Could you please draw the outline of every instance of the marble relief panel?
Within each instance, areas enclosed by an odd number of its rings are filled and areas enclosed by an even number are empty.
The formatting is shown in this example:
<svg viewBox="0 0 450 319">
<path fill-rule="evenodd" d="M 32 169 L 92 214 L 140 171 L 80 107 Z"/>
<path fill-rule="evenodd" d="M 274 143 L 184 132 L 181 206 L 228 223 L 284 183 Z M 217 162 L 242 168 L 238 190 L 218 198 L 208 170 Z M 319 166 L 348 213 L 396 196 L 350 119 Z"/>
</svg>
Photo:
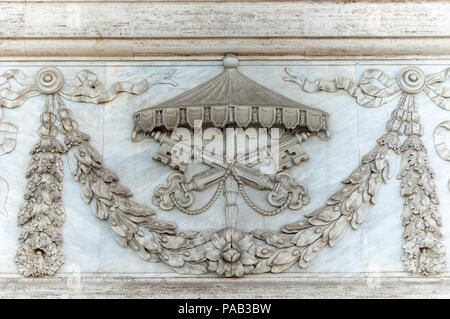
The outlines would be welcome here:
<svg viewBox="0 0 450 319">
<path fill-rule="evenodd" d="M 341 181 L 348 177 L 368 152 L 377 145 L 377 139 L 386 133 L 386 123 L 400 100 L 395 99 L 377 108 L 366 108 L 360 105 L 344 89 L 333 93 L 322 90 L 314 93 L 307 92 L 294 83 L 285 80 L 285 67 L 293 74 L 300 74 L 310 81 L 345 78 L 358 83 L 368 69 L 380 69 L 394 81 L 399 71 L 406 66 L 414 64 L 428 75 L 445 70 L 449 64 L 422 63 L 373 61 L 361 63 L 353 61 L 341 61 L 337 63 L 294 61 L 241 61 L 237 70 L 249 79 L 292 100 L 328 113 L 328 130 L 331 138 L 326 141 L 313 136 L 300 145 L 310 159 L 289 169 L 290 174 L 306 187 L 311 201 L 299 210 L 288 209 L 275 216 L 262 216 L 254 212 L 239 195 L 236 200 L 238 211 L 236 223 L 240 231 L 249 232 L 257 229 L 278 232 L 283 225 L 305 220 L 304 216 L 318 210 L 336 192 L 342 187 Z M 224 210 L 227 203 L 224 196 L 220 195 L 214 206 L 205 212 L 194 216 L 188 215 L 178 210 L 164 211 L 152 201 L 155 188 L 161 184 L 165 184 L 173 169 L 151 159 L 160 147 L 155 140 L 147 139 L 137 142 L 132 141 L 133 113 L 154 106 L 196 87 L 223 72 L 222 62 L 154 62 L 149 63 L 136 63 L 48 64 L 60 69 L 65 79 L 73 79 L 83 68 L 93 72 L 103 84 L 105 91 L 119 82 L 139 83 L 155 74 L 169 74 L 173 83 L 150 86 L 138 94 L 120 93 L 109 101 L 98 103 L 86 101 L 64 100 L 65 105 L 72 110 L 72 119 L 79 123 L 79 130 L 90 136 L 90 144 L 101 156 L 103 165 L 119 177 L 120 183 L 132 192 L 134 201 L 154 211 L 160 219 L 176 224 L 180 230 L 216 231 L 227 227 Z M 309 274 L 327 276 L 338 273 L 348 276 L 365 276 L 369 273 L 388 272 L 402 273 L 404 269 L 402 262 L 403 228 L 401 219 L 404 198 L 400 194 L 401 182 L 397 177 L 402 167 L 401 157 L 390 153 L 390 180 L 380 186 L 375 198 L 375 205 L 370 205 L 364 220 L 357 230 L 349 228 L 334 247 L 324 247 L 303 270 L 296 261 L 283 271 L 291 276 L 305 276 Z M 62 226 L 64 263 L 56 275 L 60 277 L 77 271 L 84 275 L 105 274 L 124 274 L 144 276 L 178 276 L 166 263 L 151 263 L 140 258 L 133 249 L 119 247 L 107 222 L 99 220 L 80 196 L 80 184 L 71 176 L 78 164 L 63 155 L 64 169 L 64 183 L 63 198 L 65 222 Z M 9 191 L 6 206 L 8 216 L 0 216 L 3 244 L 0 253 L 0 273 L 16 276 L 17 270 L 14 261 L 20 230 L 17 224 L 17 216 L 27 185 L 25 170 L 31 158 L 29 152 L 39 138 L 37 134 L 45 99 L 44 94 L 26 100 L 20 107 L 12 109 L 4 108 L 3 120 L 18 126 L 17 144 L 13 152 L 0 157 L 1 177 L 8 181 Z M 450 200 L 447 184 L 450 177 L 450 164 L 439 157 L 433 146 L 433 129 L 449 117 L 448 111 L 439 107 L 422 92 L 415 99 L 423 130 L 423 142 L 426 147 L 430 165 L 435 171 L 436 193 L 440 201 L 442 243 L 445 248 L 449 245 L 450 220 L 448 216 Z M 16 68 L 32 78 L 42 66 L 38 64 L 3 64 L 1 71 Z M 251 200 L 269 209 L 264 192 L 248 189 Z M 196 208 L 206 204 L 215 191 L 211 188 L 200 193 Z M 190 168 L 186 175 L 191 176 L 205 169 L 200 164 Z M 228 274 L 239 275 L 239 269 Z"/>
</svg>

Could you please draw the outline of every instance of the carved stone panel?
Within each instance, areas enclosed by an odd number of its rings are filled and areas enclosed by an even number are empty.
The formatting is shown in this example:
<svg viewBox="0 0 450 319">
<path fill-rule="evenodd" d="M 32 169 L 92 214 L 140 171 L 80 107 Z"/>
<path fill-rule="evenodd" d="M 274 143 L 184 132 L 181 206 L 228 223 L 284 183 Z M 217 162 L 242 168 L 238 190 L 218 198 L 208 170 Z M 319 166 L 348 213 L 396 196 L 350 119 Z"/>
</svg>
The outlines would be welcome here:
<svg viewBox="0 0 450 319">
<path fill-rule="evenodd" d="M 169 62 L 74 65 L 54 64 L 43 67 L 24 64 L 3 65 L 1 82 L 0 160 L 4 169 L 0 175 L 0 223 L 5 230 L 0 265 L 6 273 L 19 273 L 32 277 L 67 274 L 72 272 L 161 276 L 214 274 L 218 276 L 237 277 L 286 272 L 296 277 L 314 273 L 324 277 L 338 272 L 360 277 L 369 272 L 405 272 L 414 275 L 436 276 L 446 271 L 450 198 L 447 188 L 449 175 L 446 148 L 448 108 L 447 65 L 411 65 L 357 64 L 348 60 L 333 66 L 318 62 L 277 61 L 273 62 L 239 61 L 237 56 L 227 55 L 222 62 Z M 242 136 L 246 147 L 228 153 Z M 260 141 L 261 136 L 268 139 L 267 145 Z"/>
</svg>

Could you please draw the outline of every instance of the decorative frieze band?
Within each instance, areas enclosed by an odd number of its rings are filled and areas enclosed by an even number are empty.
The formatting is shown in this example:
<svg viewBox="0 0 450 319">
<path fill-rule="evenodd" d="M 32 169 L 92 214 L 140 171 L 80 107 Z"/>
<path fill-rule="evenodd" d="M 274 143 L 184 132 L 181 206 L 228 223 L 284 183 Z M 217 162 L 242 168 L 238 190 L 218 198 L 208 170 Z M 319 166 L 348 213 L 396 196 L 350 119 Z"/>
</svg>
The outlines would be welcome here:
<svg viewBox="0 0 450 319">
<path fill-rule="evenodd" d="M 282 226 L 279 231 L 259 230 L 248 232 L 239 229 L 236 224 L 237 205 L 236 198 L 239 194 L 254 211 L 265 216 L 277 214 L 288 207 L 293 210 L 300 209 L 309 203 L 306 187 L 287 172 L 288 168 L 309 159 L 299 146 L 308 138 L 316 134 L 313 127 L 303 127 L 307 131 L 299 132 L 288 128 L 280 140 L 280 148 L 292 162 L 272 175 L 259 172 L 248 164 L 243 164 L 236 160 L 219 164 L 207 159 L 204 163 L 209 168 L 188 181 L 182 167 L 172 166 L 177 172 L 169 177 L 167 185 L 160 185 L 155 189 L 154 204 L 164 210 L 178 209 L 188 214 L 198 214 L 210 208 L 221 193 L 225 197 L 227 228 L 212 230 L 178 230 L 176 223 L 161 221 L 152 209 L 134 201 L 132 191 L 120 183 L 118 175 L 105 167 L 102 158 L 89 142 L 90 137 L 78 129 L 78 122 L 63 101 L 106 103 L 122 92 L 139 95 L 157 84 L 178 85 L 173 78 L 174 72 L 153 75 L 139 83 L 119 82 L 107 90 L 92 72 L 83 69 L 73 81 L 65 80 L 58 68 L 44 67 L 32 79 L 16 69 L 8 71 L 0 77 L 6 86 L 1 90 L 0 105 L 9 108 L 19 107 L 26 99 L 42 94 L 48 96 L 41 118 L 40 139 L 31 152 L 32 157 L 27 174 L 28 188 L 18 218 L 22 231 L 15 261 L 19 270 L 25 276 L 53 275 L 65 260 L 61 252 L 64 215 L 62 196 L 63 166 L 62 157 L 67 154 L 74 167 L 73 177 L 80 183 L 83 200 L 91 206 L 97 218 L 109 224 L 116 240 L 121 246 L 133 249 L 137 255 L 147 261 L 165 263 L 177 272 L 188 274 L 200 274 L 214 272 L 221 276 L 240 277 L 245 274 L 280 273 L 297 263 L 304 269 L 324 247 L 335 247 L 347 229 L 357 229 L 375 199 L 378 190 L 388 179 L 389 163 L 387 154 L 402 154 L 403 164 L 398 177 L 401 181 L 401 194 L 405 203 L 403 212 L 399 214 L 404 226 L 403 261 L 407 272 L 425 275 L 437 275 L 446 268 L 445 250 L 441 242 L 439 205 L 433 180 L 434 174 L 428 162 L 427 150 L 421 139 L 423 130 L 418 113 L 416 95 L 424 90 L 439 107 L 447 109 L 448 99 L 447 90 L 438 85 L 448 77 L 448 71 L 426 76 L 417 67 L 406 67 L 395 80 L 379 70 L 368 70 L 359 83 L 344 79 L 311 82 L 287 69 L 283 80 L 294 83 L 308 92 L 346 90 L 360 104 L 367 107 L 378 107 L 398 97 L 398 104 L 386 126 L 386 132 L 343 182 L 342 187 L 329 198 L 324 205 L 307 215 L 305 219 Z M 162 145 L 155 158 L 163 164 L 169 163 L 162 156 L 169 156 L 173 142 L 165 131 L 155 130 L 148 135 Z M 216 185 L 217 189 L 210 201 L 203 209 L 195 210 L 190 207 L 195 199 L 194 192 L 200 192 L 204 189 L 199 181 L 204 181 L 204 185 Z M 267 193 L 267 200 L 273 210 L 262 209 L 247 193 L 248 186 Z M 181 110 L 186 110 L 185 106 L 171 105 L 176 110 L 174 123 L 164 123 L 167 132 L 181 123 Z M 247 112 L 235 113 L 240 106 L 237 100 L 223 108 L 227 115 L 233 107 L 234 119 L 249 116 Z M 7 185 L 0 183 L 1 200 L 6 200 Z M 162 108 L 161 120 L 171 116 L 172 109 Z M 281 123 L 293 119 L 288 106 Z M 210 113 L 204 105 L 195 104 L 202 109 L 198 114 Z M 135 128 L 149 125 L 157 129 L 150 119 L 150 124 L 135 123 Z M 9 84 L 11 80 L 17 82 L 13 90 Z M 58 139 L 58 134 L 62 134 L 63 142 Z"/>
</svg>

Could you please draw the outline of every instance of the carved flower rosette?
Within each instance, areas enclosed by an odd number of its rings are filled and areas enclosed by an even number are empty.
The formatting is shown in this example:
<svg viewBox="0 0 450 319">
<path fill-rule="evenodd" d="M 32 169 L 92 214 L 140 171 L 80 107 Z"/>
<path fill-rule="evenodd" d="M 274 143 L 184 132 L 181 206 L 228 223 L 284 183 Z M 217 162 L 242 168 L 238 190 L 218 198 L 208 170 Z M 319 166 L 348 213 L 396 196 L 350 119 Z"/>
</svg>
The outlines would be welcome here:
<svg viewBox="0 0 450 319">
<path fill-rule="evenodd" d="M 255 257 L 256 247 L 253 236 L 251 234 L 232 228 L 227 228 L 213 234 L 210 241 L 205 246 L 205 256 L 208 261 L 208 269 L 215 272 L 219 275 L 223 275 L 227 277 L 241 277 L 247 273 L 252 273 L 257 260 Z"/>
</svg>

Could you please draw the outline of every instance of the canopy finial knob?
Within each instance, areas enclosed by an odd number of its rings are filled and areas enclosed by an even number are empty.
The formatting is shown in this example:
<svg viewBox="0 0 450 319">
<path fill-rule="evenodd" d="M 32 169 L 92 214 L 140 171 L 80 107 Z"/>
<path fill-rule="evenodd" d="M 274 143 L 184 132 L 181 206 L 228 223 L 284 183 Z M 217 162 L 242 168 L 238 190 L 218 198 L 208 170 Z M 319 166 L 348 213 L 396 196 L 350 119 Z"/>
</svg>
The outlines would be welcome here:
<svg viewBox="0 0 450 319">
<path fill-rule="evenodd" d="M 223 66 L 226 68 L 235 68 L 238 66 L 239 62 L 239 60 L 236 55 L 232 54 L 227 54 L 223 59 Z"/>
</svg>

